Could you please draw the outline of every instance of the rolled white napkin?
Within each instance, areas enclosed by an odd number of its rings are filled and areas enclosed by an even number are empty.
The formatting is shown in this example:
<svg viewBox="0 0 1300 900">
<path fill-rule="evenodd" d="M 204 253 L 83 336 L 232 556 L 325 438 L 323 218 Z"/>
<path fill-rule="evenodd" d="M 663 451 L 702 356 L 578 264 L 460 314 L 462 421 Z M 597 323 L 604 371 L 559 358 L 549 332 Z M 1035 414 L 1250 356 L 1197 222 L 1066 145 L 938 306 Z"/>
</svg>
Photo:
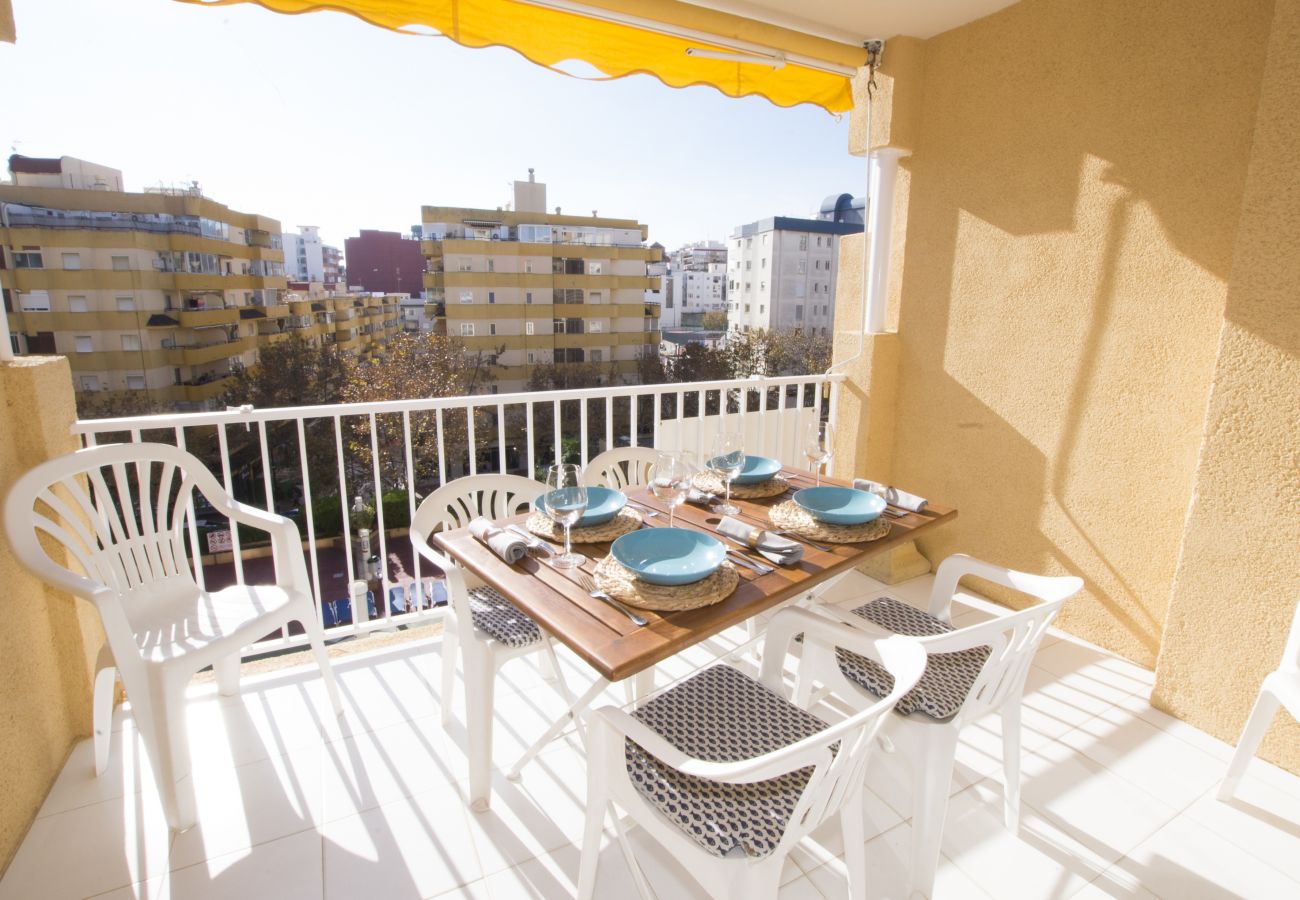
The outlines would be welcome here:
<svg viewBox="0 0 1300 900">
<path fill-rule="evenodd" d="M 482 542 L 505 562 L 512 564 L 517 563 L 527 555 L 527 542 L 517 535 L 495 525 L 485 517 L 477 517 L 469 523 L 468 528 L 475 538 Z"/>
<path fill-rule="evenodd" d="M 880 495 L 889 503 L 897 507 L 915 512 L 922 512 L 926 507 L 928 502 L 925 498 L 876 482 L 865 479 L 855 479 L 853 483 L 854 488 L 860 490 Z"/>
<path fill-rule="evenodd" d="M 707 506 L 717 501 L 717 497 L 713 494 L 691 487 L 686 497 L 686 502 L 702 506 Z"/>
<path fill-rule="evenodd" d="M 772 532 L 740 521 L 731 517 L 724 517 L 717 526 L 718 532 L 740 543 L 750 547 L 772 562 L 782 565 L 796 565 L 803 556 L 803 545 L 795 541 L 784 538 Z"/>
</svg>

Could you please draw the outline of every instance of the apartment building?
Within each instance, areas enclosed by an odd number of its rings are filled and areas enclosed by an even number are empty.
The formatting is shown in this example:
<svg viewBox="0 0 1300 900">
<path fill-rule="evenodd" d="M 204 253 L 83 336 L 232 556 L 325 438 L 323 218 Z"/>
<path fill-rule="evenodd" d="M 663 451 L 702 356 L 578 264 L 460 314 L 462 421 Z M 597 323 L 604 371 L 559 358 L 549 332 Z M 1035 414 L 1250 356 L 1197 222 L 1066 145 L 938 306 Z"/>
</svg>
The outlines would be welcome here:
<svg viewBox="0 0 1300 900">
<path fill-rule="evenodd" d="M 347 264 L 346 283 L 351 287 L 373 292 L 418 296 L 423 289 L 423 274 L 425 270 L 425 259 L 418 236 L 386 231 L 362 229 L 358 236 L 345 239 L 345 255 Z"/>
<path fill-rule="evenodd" d="M 423 206 L 423 250 L 426 258 L 425 295 L 438 331 L 463 339 L 469 349 L 495 354 L 496 389 L 503 393 L 524 389 L 535 365 L 597 363 L 607 367 L 613 377 L 634 378 L 639 357 L 658 352 L 658 306 L 646 303 L 646 291 L 655 289 L 659 281 L 647 277 L 647 262 L 660 259 L 660 250 L 644 247 L 648 226 L 631 219 L 570 215 L 546 212 L 546 184 L 535 181 L 531 169 L 528 181 L 516 181 L 510 210 Z"/>
<path fill-rule="evenodd" d="M 803 329 L 826 335 L 832 332 L 840 236 L 863 232 L 862 223 L 795 218 L 777 216 L 738 227 L 729 239 L 726 270 L 728 327 L 731 331 Z"/>
<path fill-rule="evenodd" d="M 76 391 L 84 394 L 139 393 L 179 411 L 205 409 L 225 391 L 232 373 L 256 363 L 259 348 L 296 332 L 317 343 L 329 341 L 363 353 L 401 326 L 396 298 L 316 298 L 287 291 L 278 221 L 258 214 L 237 212 L 203 195 L 197 186 L 134 193 L 123 191 L 121 172 L 72 158 L 40 159 L 14 155 L 9 162 L 12 184 L 0 184 L 0 281 L 12 348 L 16 354 L 60 354 L 69 357 Z"/>
<path fill-rule="evenodd" d="M 298 226 L 298 233 L 286 232 L 281 234 L 282 247 L 285 257 L 285 272 L 290 279 L 323 285 L 326 290 L 333 290 L 340 282 L 341 250 L 323 243 L 317 226 Z"/>
<path fill-rule="evenodd" d="M 687 325 L 705 313 L 725 313 L 727 309 L 727 247 L 723 242 L 701 241 L 681 248 L 670 255 L 662 283 L 660 317 L 660 328 L 679 328 Z"/>
</svg>

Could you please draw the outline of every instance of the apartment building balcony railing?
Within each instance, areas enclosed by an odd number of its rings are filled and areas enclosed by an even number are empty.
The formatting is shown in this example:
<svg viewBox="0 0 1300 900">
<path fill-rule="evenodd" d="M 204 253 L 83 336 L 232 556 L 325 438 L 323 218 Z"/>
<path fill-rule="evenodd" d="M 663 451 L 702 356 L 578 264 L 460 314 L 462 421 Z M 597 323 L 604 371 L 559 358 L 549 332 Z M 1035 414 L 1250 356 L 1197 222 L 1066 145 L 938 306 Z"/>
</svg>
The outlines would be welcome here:
<svg viewBox="0 0 1300 900">
<path fill-rule="evenodd" d="M 375 599 L 373 615 L 355 602 L 353 623 L 328 625 L 336 637 L 441 616 L 439 608 L 397 613 L 386 599 L 397 578 L 386 562 L 391 552 L 409 550 L 405 529 L 419 501 L 427 492 L 461 475 L 501 471 L 533 477 L 559 457 L 583 465 L 606 448 L 634 445 L 688 450 L 702 460 L 719 428 L 743 431 L 749 451 L 779 458 L 787 465 L 806 465 L 800 440 L 808 421 L 833 414 L 840 375 L 810 376 L 655 385 L 612 385 L 583 389 L 272 409 L 243 408 L 201 413 L 78 421 L 74 427 L 88 445 L 110 441 L 159 441 L 178 444 L 202 456 L 239 499 L 291 513 L 299 521 L 319 610 L 341 599 L 350 578 L 368 580 Z M 226 583 L 243 580 L 245 569 L 261 565 L 265 550 L 213 514 L 200 515 L 186 523 L 192 545 L 203 555 L 196 576 Z M 351 510 L 357 495 L 374 508 L 372 543 L 364 549 Z M 220 395 L 226 378 L 177 385 L 185 399 L 198 403 Z M 249 648 L 249 656 L 305 642 L 302 634 L 276 634 Z M 207 533 L 221 530 L 232 548 L 229 559 L 208 553 Z M 417 557 L 408 574 L 418 580 L 431 574 Z"/>
<path fill-rule="evenodd" d="M 192 365 L 204 365 L 232 357 L 237 357 L 246 351 L 254 349 L 257 345 L 256 338 L 251 336 L 213 343 L 175 344 L 165 349 L 168 364 L 173 366 Z"/>
</svg>

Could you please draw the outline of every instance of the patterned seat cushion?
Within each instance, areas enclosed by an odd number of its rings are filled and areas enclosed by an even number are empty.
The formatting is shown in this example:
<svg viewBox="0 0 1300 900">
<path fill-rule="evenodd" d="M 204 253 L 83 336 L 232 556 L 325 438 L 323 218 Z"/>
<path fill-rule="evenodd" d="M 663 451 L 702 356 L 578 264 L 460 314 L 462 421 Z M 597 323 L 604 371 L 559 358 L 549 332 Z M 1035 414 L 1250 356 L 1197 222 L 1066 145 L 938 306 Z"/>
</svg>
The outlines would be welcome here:
<svg viewBox="0 0 1300 900">
<path fill-rule="evenodd" d="M 540 626 L 495 589 L 487 586 L 478 586 L 468 591 L 470 609 L 474 627 L 484 632 L 502 644 L 512 647 L 523 647 L 541 641 Z"/>
<path fill-rule="evenodd" d="M 953 652 L 929 654 L 924 673 L 914 688 L 902 697 L 895 708 L 902 715 L 919 712 L 938 720 L 949 719 L 959 711 L 991 651 L 987 645 Z M 914 607 L 888 597 L 881 597 L 853 610 L 854 614 L 897 634 L 920 637 L 944 634 L 954 630 L 950 625 Z M 885 697 L 893 687 L 893 678 L 876 662 L 838 647 L 836 653 L 840 671 L 848 678 L 876 696 Z"/>
<path fill-rule="evenodd" d="M 792 704 L 734 668 L 720 664 L 696 674 L 631 713 L 681 751 L 701 760 L 720 762 L 748 759 L 786 746 L 825 729 L 826 723 Z M 706 851 L 718 857 L 765 857 L 776 848 L 812 772 L 811 766 L 770 780 L 746 784 L 723 783 L 683 774 L 628 740 L 625 744 L 625 762 L 633 784 L 644 797 Z"/>
</svg>

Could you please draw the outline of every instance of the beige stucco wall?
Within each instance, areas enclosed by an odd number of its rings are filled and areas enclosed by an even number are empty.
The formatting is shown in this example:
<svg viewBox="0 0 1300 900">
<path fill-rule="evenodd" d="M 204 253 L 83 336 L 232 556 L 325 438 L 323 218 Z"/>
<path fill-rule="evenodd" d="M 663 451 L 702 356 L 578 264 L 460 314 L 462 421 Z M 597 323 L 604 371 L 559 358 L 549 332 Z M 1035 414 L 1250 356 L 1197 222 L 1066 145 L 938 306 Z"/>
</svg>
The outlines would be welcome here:
<svg viewBox="0 0 1300 900">
<path fill-rule="evenodd" d="M 962 516 L 921 546 L 933 560 L 960 550 L 1033 571 L 1080 573 L 1087 583 L 1085 595 L 1068 605 L 1061 624 L 1148 666 L 1156 660 L 1195 472 L 1231 268 L 1272 4 L 1266 0 L 1239 3 L 1230 19 L 1216 0 L 1024 0 L 1012 8 L 926 41 L 898 41 L 887 44 L 873 140 L 910 150 L 900 188 L 897 328 L 896 417 L 885 478 L 959 508 Z M 856 142 L 868 139 L 864 122 L 852 129 Z M 854 295 L 856 286 L 844 280 L 836 296 Z"/>
<path fill-rule="evenodd" d="M 1300 591 L 1300 127 L 1300 0 L 1277 0 L 1254 139 L 1200 459 L 1157 670 L 1155 702 L 1222 738 L 1236 740 L 1263 676 L 1276 667 Z M 1262 748 L 1264 755 L 1300 772 L 1300 725 L 1283 712 Z"/>
<path fill-rule="evenodd" d="M 5 868 L 40 807 L 75 740 L 91 733 L 90 673 L 103 636 L 96 615 L 87 603 L 47 589 L 16 562 L 6 539 L 0 536 L 0 583 L 6 587 L 0 598 L 0 680 L 0 760 L 0 873 Z M 27 357 L 0 364 L 0 498 L 6 497 L 13 480 L 39 462 L 76 449 L 79 443 L 68 430 L 76 416 L 68 361 L 61 357 Z"/>
</svg>

